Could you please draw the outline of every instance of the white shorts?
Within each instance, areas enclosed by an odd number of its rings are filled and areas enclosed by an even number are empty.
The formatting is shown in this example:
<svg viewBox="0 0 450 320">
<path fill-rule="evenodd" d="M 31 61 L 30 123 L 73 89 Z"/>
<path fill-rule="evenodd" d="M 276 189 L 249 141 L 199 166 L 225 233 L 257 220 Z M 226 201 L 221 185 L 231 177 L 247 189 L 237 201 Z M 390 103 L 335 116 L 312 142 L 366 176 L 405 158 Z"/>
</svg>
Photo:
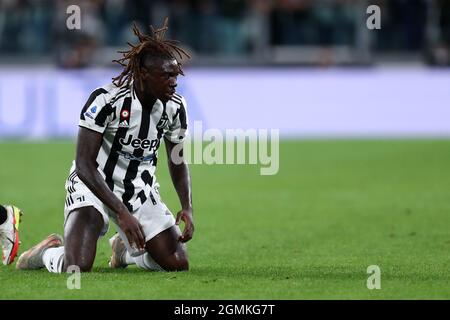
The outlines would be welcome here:
<svg viewBox="0 0 450 320">
<path fill-rule="evenodd" d="M 139 252 L 135 249 L 130 247 L 125 235 L 118 226 L 113 214 L 111 210 L 97 198 L 79 178 L 76 174 L 71 174 L 66 182 L 67 197 L 65 202 L 64 215 L 65 219 L 64 226 L 70 213 L 76 209 L 84 207 L 92 206 L 100 213 L 103 218 L 104 224 L 101 232 L 101 236 L 105 235 L 108 231 L 109 227 L 109 219 L 111 218 L 116 225 L 117 229 L 129 252 L 134 256 L 140 255 L 145 252 Z M 163 231 L 175 225 L 175 220 L 173 215 L 161 199 L 158 190 L 153 188 L 151 191 L 153 197 L 149 197 L 140 207 L 131 213 L 135 216 L 141 225 L 145 235 L 145 241 L 148 241 Z"/>
</svg>

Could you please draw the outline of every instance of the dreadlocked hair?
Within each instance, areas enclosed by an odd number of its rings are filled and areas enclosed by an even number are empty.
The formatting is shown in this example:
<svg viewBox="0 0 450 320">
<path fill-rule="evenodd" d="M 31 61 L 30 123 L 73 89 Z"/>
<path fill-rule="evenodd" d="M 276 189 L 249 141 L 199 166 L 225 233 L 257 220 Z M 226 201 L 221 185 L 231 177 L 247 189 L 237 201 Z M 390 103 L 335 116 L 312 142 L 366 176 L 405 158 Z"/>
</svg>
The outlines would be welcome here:
<svg viewBox="0 0 450 320">
<path fill-rule="evenodd" d="M 165 34 L 168 29 L 168 18 L 166 17 L 163 25 L 160 29 L 155 29 L 150 25 L 151 33 L 149 36 L 141 33 L 136 24 L 133 21 L 133 32 L 139 38 L 139 43 L 134 45 L 127 43 L 131 48 L 126 51 L 119 51 L 117 52 L 123 54 L 123 58 L 111 61 L 117 63 L 124 67 L 124 69 L 121 74 L 116 77 L 112 78 L 113 82 L 117 87 L 121 87 L 125 82 L 128 86 L 133 79 L 137 80 L 142 91 L 143 89 L 143 83 L 140 76 L 144 67 L 144 63 L 145 57 L 149 56 L 157 58 L 168 59 L 173 59 L 178 60 L 179 74 L 184 75 L 181 65 L 177 58 L 178 56 L 181 61 L 185 57 L 188 59 L 192 57 L 184 49 L 178 46 L 179 42 L 174 40 L 164 39 Z"/>
</svg>

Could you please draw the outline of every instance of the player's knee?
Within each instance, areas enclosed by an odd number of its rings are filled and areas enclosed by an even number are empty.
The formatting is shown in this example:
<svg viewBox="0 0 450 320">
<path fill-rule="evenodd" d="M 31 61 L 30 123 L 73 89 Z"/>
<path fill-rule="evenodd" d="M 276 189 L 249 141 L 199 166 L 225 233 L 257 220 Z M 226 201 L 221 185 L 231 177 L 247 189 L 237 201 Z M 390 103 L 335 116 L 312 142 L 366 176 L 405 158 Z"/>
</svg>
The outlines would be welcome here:
<svg viewBox="0 0 450 320">
<path fill-rule="evenodd" d="M 93 265 L 92 264 L 84 263 L 80 263 L 82 264 L 78 265 L 80 269 L 81 272 L 90 272 L 92 269 Z"/>
<path fill-rule="evenodd" d="M 177 271 L 188 271 L 189 269 L 189 262 L 187 258 L 180 260 L 177 267 Z"/>
<path fill-rule="evenodd" d="M 88 261 L 84 260 L 70 259 L 65 259 L 64 264 L 64 269 L 66 270 L 70 267 L 75 267 L 81 272 L 89 272 L 91 271 L 93 266 L 93 262 Z"/>
<path fill-rule="evenodd" d="M 77 269 L 81 272 L 85 273 L 86 272 L 90 272 L 92 269 L 92 264 L 80 263 L 72 263 L 67 266 L 66 270 L 70 267 L 72 267 L 71 270 L 77 270 Z M 74 267 L 76 268 L 73 268 Z"/>
<path fill-rule="evenodd" d="M 184 257 L 184 258 L 178 260 L 176 266 L 176 271 L 188 271 L 189 269 L 189 263 L 188 259 Z"/>
<path fill-rule="evenodd" d="M 178 258 L 175 258 L 170 260 L 169 263 L 165 264 L 163 267 L 166 271 L 174 272 L 175 271 L 188 271 L 189 269 L 189 262 L 187 258 L 188 257 L 182 257 Z"/>
</svg>

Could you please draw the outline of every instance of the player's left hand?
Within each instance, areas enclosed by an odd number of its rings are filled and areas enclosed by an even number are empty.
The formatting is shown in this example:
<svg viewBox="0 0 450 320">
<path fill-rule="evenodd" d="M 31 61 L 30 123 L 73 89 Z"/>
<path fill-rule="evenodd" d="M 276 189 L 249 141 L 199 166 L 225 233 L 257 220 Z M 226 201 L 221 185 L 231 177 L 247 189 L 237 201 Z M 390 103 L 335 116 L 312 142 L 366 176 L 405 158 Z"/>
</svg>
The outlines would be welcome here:
<svg viewBox="0 0 450 320">
<path fill-rule="evenodd" d="M 179 238 L 179 241 L 184 242 L 186 242 L 192 239 L 194 230 L 193 214 L 192 209 L 181 209 L 177 214 L 176 221 L 176 225 L 179 225 L 181 219 L 185 224 L 185 226 L 182 234 Z"/>
</svg>

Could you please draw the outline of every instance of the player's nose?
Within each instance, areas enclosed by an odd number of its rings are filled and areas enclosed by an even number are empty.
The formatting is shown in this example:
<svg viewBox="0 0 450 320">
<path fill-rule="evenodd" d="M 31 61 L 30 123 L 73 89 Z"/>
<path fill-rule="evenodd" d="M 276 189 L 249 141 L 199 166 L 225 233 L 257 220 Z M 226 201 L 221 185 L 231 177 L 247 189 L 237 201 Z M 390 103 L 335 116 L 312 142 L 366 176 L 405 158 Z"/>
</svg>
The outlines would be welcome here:
<svg viewBox="0 0 450 320">
<path fill-rule="evenodd" d="M 169 85 L 174 88 L 177 86 L 177 77 L 175 76 L 171 76 L 169 79 Z"/>
</svg>

